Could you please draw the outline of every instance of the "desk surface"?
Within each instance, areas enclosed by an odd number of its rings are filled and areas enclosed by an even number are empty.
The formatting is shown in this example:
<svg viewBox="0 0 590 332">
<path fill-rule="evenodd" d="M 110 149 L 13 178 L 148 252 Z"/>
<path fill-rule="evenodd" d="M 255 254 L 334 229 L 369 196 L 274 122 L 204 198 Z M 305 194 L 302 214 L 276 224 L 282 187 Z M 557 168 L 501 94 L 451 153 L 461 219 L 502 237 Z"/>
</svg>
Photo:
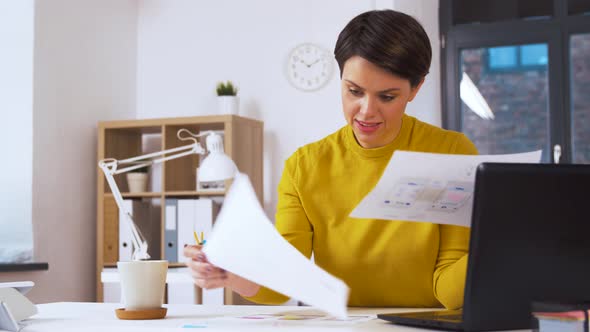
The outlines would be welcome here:
<svg viewBox="0 0 590 332">
<path fill-rule="evenodd" d="M 391 324 L 377 318 L 359 322 L 352 322 L 301 320 L 251 319 L 239 318 L 245 316 L 272 314 L 283 314 L 291 316 L 320 313 L 308 307 L 294 306 L 213 306 L 191 305 L 167 305 L 168 311 L 166 318 L 161 320 L 127 321 L 117 319 L 114 312 L 121 304 L 105 303 L 88 303 L 62 302 L 37 305 L 40 312 L 24 322 L 22 332 L 61 331 L 105 331 L 109 332 L 128 331 L 164 331 L 171 330 L 180 331 L 197 329 L 203 331 L 225 331 L 262 330 L 275 331 L 279 329 L 287 331 L 389 331 L 422 331 L 418 329 Z M 374 315 L 378 313 L 410 311 L 415 309 L 369 308 L 349 308 L 349 315 L 359 316 Z M 189 325 L 193 328 L 182 328 Z"/>
</svg>

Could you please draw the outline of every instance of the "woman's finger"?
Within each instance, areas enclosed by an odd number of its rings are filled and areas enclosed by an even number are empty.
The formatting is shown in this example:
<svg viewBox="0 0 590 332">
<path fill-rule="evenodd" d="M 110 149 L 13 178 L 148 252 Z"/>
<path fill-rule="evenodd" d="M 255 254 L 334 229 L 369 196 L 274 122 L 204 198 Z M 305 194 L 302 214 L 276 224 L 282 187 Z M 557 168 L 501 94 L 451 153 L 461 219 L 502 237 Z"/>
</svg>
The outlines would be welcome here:
<svg viewBox="0 0 590 332">
<path fill-rule="evenodd" d="M 215 278 L 227 276 L 225 271 L 214 266 L 209 263 L 205 263 L 194 261 L 190 261 L 186 263 L 190 270 L 193 277 L 211 278 Z"/>
<path fill-rule="evenodd" d="M 184 256 L 190 258 L 194 260 L 203 262 L 207 262 L 207 260 L 206 256 L 201 250 L 202 246 L 198 245 L 190 245 L 185 247 L 184 246 L 183 252 Z"/>
<path fill-rule="evenodd" d="M 207 279 L 199 278 L 194 278 L 195 284 L 200 287 L 204 289 L 212 289 L 226 287 L 226 284 L 227 278 L 205 278 Z"/>
</svg>

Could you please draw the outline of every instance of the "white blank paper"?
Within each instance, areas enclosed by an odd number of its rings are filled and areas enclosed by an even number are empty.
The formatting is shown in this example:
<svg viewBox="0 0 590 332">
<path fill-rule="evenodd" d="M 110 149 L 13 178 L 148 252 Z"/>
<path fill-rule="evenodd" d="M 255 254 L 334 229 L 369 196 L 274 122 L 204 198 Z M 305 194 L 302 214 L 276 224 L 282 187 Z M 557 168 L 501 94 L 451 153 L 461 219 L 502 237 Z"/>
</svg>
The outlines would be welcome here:
<svg viewBox="0 0 590 332">
<path fill-rule="evenodd" d="M 243 174 L 238 174 L 229 190 L 210 237 L 203 250 L 211 263 L 235 274 L 324 311 L 336 317 L 344 319 L 347 317 L 347 303 L 349 290 L 345 283 L 331 275 L 313 263 L 285 240 L 276 230 L 274 226 L 266 216 L 258 201 L 248 176 Z"/>
</svg>

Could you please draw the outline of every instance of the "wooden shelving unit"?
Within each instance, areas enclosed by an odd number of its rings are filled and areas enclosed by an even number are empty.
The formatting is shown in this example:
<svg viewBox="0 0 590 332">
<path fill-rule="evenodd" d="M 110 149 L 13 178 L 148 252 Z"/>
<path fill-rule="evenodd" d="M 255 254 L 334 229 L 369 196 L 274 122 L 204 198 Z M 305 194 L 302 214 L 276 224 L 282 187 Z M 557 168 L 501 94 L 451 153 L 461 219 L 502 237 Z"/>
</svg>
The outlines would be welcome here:
<svg viewBox="0 0 590 332">
<path fill-rule="evenodd" d="M 249 175 L 259 200 L 263 200 L 263 122 L 234 115 L 216 115 L 191 117 L 99 122 L 98 127 L 98 160 L 109 158 L 123 159 L 144 154 L 144 142 L 147 136 L 153 142 L 159 142 L 158 151 L 190 144 L 180 140 L 176 137 L 178 129 L 185 128 L 195 133 L 214 130 L 223 132 L 225 153 L 233 159 L 240 171 Z M 151 183 L 151 188 L 159 188 L 153 192 L 129 193 L 125 174 L 115 175 L 115 179 L 124 199 L 155 200 L 158 206 L 164 206 L 166 198 L 190 198 L 224 196 L 226 190 L 196 190 L 196 169 L 203 157 L 195 155 L 164 162 L 160 167 L 161 178 L 153 180 L 160 183 Z M 106 267 L 115 267 L 118 259 L 118 209 L 102 172 L 97 165 L 97 250 L 96 269 L 97 281 L 96 285 L 97 301 L 102 302 L 102 293 L 101 271 Z M 152 259 L 164 259 L 164 209 L 160 209 L 160 222 L 154 231 L 157 239 L 149 243 Z M 239 304 L 248 302 L 226 289 L 225 296 L 225 304 Z M 171 263 L 170 267 L 183 267 L 184 263 Z"/>
</svg>

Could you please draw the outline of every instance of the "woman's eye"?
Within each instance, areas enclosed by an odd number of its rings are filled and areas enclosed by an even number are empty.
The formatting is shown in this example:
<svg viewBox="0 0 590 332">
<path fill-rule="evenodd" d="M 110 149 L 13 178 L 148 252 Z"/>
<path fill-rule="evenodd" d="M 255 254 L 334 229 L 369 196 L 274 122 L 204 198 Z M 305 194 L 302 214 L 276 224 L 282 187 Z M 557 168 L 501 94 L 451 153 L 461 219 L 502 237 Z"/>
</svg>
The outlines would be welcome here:
<svg viewBox="0 0 590 332">
<path fill-rule="evenodd" d="M 352 95 L 357 96 L 361 96 L 362 94 L 362 92 L 358 90 L 354 89 L 349 89 L 349 91 Z"/>
<path fill-rule="evenodd" d="M 383 95 L 379 97 L 381 98 L 381 100 L 385 102 L 388 102 L 393 100 L 397 97 L 388 95 Z"/>
</svg>

